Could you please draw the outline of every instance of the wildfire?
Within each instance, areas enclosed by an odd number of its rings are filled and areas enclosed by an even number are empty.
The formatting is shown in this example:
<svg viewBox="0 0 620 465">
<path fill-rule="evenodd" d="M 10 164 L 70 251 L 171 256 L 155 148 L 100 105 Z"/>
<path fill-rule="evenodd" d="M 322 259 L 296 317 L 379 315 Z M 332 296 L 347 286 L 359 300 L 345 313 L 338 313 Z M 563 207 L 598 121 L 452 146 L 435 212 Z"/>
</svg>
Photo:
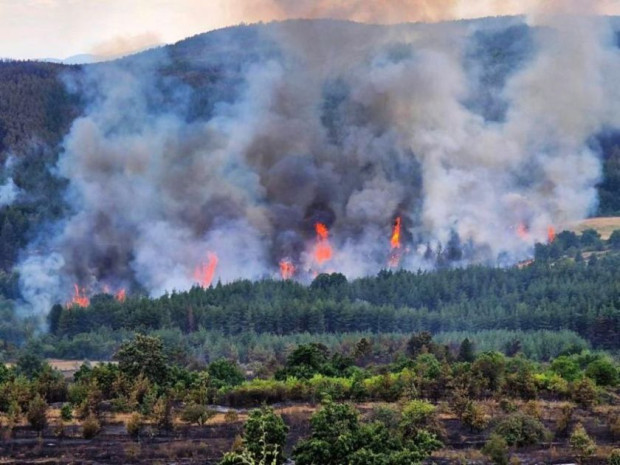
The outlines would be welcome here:
<svg viewBox="0 0 620 465">
<path fill-rule="evenodd" d="M 282 259 L 279 264 L 281 277 L 285 280 L 291 279 L 294 275 L 296 270 L 294 265 L 291 261 L 287 259 Z"/>
<path fill-rule="evenodd" d="M 548 237 L 548 243 L 550 244 L 554 242 L 556 238 L 556 232 L 554 227 L 553 226 L 549 226 L 547 233 Z"/>
<path fill-rule="evenodd" d="M 78 285 L 74 283 L 74 294 L 72 298 L 66 305 L 68 307 L 76 306 L 83 307 L 88 307 L 90 304 L 90 300 L 86 293 L 85 289 L 80 289 Z"/>
<path fill-rule="evenodd" d="M 200 265 L 194 270 L 194 277 L 199 285 L 204 288 L 208 288 L 211 284 L 215 273 L 218 262 L 218 258 L 216 254 L 208 251 L 207 258 L 207 262 Z"/>
<path fill-rule="evenodd" d="M 517 234 L 519 238 L 525 241 L 529 238 L 529 232 L 527 227 L 524 223 L 520 223 L 517 228 Z"/>
<path fill-rule="evenodd" d="M 399 265 L 402 257 L 401 246 L 401 218 L 397 217 L 394 225 L 392 235 L 390 240 L 391 248 L 391 253 L 388 262 L 388 266 L 391 268 L 397 268 Z"/>
<path fill-rule="evenodd" d="M 391 248 L 393 249 L 397 249 L 401 247 L 400 237 L 401 233 L 401 218 L 397 217 L 395 221 L 395 223 L 391 239 Z"/>
<path fill-rule="evenodd" d="M 125 289 L 120 289 L 119 291 L 115 293 L 115 298 L 117 301 L 122 303 L 125 302 L 126 298 L 126 293 Z"/>
<path fill-rule="evenodd" d="M 315 226 L 317 237 L 317 243 L 314 252 L 314 257 L 316 262 L 320 265 L 330 260 L 333 255 L 333 251 L 331 246 L 329 242 L 329 231 L 327 227 L 321 223 L 317 223 Z"/>
</svg>

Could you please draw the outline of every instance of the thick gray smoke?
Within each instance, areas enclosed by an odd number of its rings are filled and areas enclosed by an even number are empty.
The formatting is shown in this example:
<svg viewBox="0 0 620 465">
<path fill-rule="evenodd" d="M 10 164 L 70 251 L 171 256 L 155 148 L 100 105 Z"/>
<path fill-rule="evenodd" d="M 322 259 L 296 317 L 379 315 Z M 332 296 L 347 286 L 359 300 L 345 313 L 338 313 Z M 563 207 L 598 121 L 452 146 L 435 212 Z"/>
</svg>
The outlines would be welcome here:
<svg viewBox="0 0 620 465">
<path fill-rule="evenodd" d="M 509 264 L 530 256 L 535 241 L 545 242 L 550 226 L 559 227 L 585 218 L 596 205 L 596 187 L 601 166 L 589 140 L 603 128 L 620 126 L 616 112 L 620 60 L 607 19 L 569 16 L 540 16 L 496 21 L 384 27 L 326 21 L 281 23 L 238 30 L 255 34 L 256 57 L 246 62 L 225 64 L 241 77 L 233 93 L 209 96 L 211 106 L 205 117 L 190 118 L 188 110 L 196 96 L 190 86 L 162 76 L 161 69 L 174 69 L 175 61 L 162 50 L 138 61 L 91 67 L 82 84 L 92 102 L 67 135 L 57 172 L 70 181 L 67 197 L 74 214 L 53 230 L 45 232 L 21 264 L 22 290 L 29 303 L 46 312 L 52 302 L 68 298 L 74 282 L 93 293 L 105 288 L 143 290 L 152 295 L 190 288 L 197 281 L 195 270 L 206 263 L 210 252 L 219 256 L 214 281 L 278 276 L 278 263 L 285 258 L 296 265 L 298 279 L 309 279 L 317 272 L 337 270 L 353 277 L 375 273 L 386 267 L 392 253 L 390 239 L 395 218 L 402 217 L 402 246 L 397 252 L 400 267 L 408 269 L 430 268 L 440 263 L 458 266 L 468 263 Z M 505 73 L 497 70 L 506 64 L 492 62 L 494 41 L 506 31 L 517 31 L 526 45 Z M 333 259 L 317 264 L 315 223 L 329 226 Z M 490 116 L 472 97 L 485 91 L 502 109 Z M 209 69 L 210 55 L 197 47 L 192 59 Z M 492 84 L 484 80 L 498 72 Z"/>
</svg>

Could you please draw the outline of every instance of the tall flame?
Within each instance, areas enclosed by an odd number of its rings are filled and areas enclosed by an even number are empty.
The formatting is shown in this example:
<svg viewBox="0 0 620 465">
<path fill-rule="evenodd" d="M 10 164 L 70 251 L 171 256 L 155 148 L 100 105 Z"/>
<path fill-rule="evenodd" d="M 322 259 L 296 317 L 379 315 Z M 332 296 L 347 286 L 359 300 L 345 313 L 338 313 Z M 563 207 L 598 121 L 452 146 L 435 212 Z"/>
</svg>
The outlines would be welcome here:
<svg viewBox="0 0 620 465">
<path fill-rule="evenodd" d="M 204 288 L 208 288 L 211 284 L 215 273 L 218 262 L 218 258 L 216 254 L 208 251 L 207 258 L 207 262 L 202 264 L 195 268 L 194 273 L 194 277 L 199 285 Z"/>
<path fill-rule="evenodd" d="M 556 232 L 554 227 L 553 226 L 549 226 L 547 233 L 548 237 L 548 243 L 550 244 L 554 242 L 556 238 Z"/>
<path fill-rule="evenodd" d="M 294 275 L 296 270 L 294 265 L 291 261 L 287 259 L 282 259 L 279 264 L 281 277 L 285 280 L 291 279 Z"/>
<path fill-rule="evenodd" d="M 397 217 L 395 221 L 395 223 L 391 239 L 391 245 L 392 249 L 396 249 L 401 247 L 400 237 L 401 233 L 401 218 Z"/>
<path fill-rule="evenodd" d="M 83 307 L 88 307 L 90 304 L 90 300 L 86 293 L 85 289 L 80 289 L 78 285 L 74 283 L 74 294 L 72 298 L 66 305 L 68 307 L 76 306 Z"/>
<path fill-rule="evenodd" d="M 314 257 L 316 262 L 320 265 L 330 260 L 333 255 L 333 251 L 331 246 L 329 242 L 329 231 L 326 225 L 318 222 L 315 226 L 317 237 L 317 243 L 314 252 Z"/>
<path fill-rule="evenodd" d="M 393 228 L 392 235 L 390 240 L 391 248 L 391 254 L 387 265 L 391 268 L 396 268 L 399 266 L 402 254 L 399 249 L 401 249 L 401 217 L 397 217 Z"/>
</svg>

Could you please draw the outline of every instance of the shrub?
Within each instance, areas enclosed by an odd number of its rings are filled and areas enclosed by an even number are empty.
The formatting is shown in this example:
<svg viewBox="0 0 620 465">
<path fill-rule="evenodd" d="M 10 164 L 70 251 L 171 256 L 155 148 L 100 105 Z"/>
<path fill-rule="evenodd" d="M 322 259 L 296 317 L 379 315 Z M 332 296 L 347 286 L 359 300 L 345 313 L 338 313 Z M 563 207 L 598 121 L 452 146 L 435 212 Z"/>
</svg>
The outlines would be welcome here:
<svg viewBox="0 0 620 465">
<path fill-rule="evenodd" d="M 96 416 L 91 414 L 84 420 L 83 425 L 83 437 L 86 439 L 91 439 L 95 437 L 99 433 L 101 429 L 101 425 L 99 421 Z"/>
<path fill-rule="evenodd" d="M 569 439 L 570 446 L 577 456 L 580 462 L 584 459 L 592 455 L 596 450 L 596 444 L 590 437 L 581 423 L 578 423 L 575 428 Z"/>
<path fill-rule="evenodd" d="M 133 439 L 138 437 L 143 426 L 143 422 L 142 415 L 134 411 L 129 418 L 126 423 L 126 428 L 127 432 Z"/>
<path fill-rule="evenodd" d="M 501 436 L 497 434 L 492 434 L 489 439 L 485 444 L 482 450 L 482 453 L 489 457 L 495 465 L 508 465 L 509 461 L 509 452 L 508 445 L 505 439 Z"/>
<path fill-rule="evenodd" d="M 575 384 L 573 392 L 573 400 L 582 407 L 588 409 L 595 405 L 598 399 L 598 395 L 595 384 L 590 378 L 584 378 Z"/>
<path fill-rule="evenodd" d="M 484 409 L 479 405 L 472 401 L 470 401 L 464 411 L 461 420 L 462 418 L 463 423 L 473 430 L 476 431 L 483 431 L 488 425 L 488 421 L 485 414 Z"/>
<path fill-rule="evenodd" d="M 181 413 L 181 417 L 182 421 L 192 424 L 197 424 L 201 426 L 205 425 L 209 419 L 215 415 L 215 411 L 207 409 L 204 405 L 190 403 L 184 407 Z"/>
<path fill-rule="evenodd" d="M 271 408 L 264 407 L 261 409 L 251 411 L 249 417 L 244 427 L 243 442 L 240 449 L 226 454 L 222 460 L 221 465 L 240 465 L 248 463 L 275 465 L 279 465 L 284 463 L 284 458 L 283 451 L 288 429 L 281 417 L 274 412 Z M 239 444 L 235 447 L 239 449 Z"/>
<path fill-rule="evenodd" d="M 60 411 L 61 419 L 64 421 L 71 421 L 73 417 L 73 413 L 72 408 L 70 404 L 64 404 L 61 409 Z"/>
<path fill-rule="evenodd" d="M 510 415 L 501 421 L 496 428 L 495 432 L 499 435 L 504 438 L 509 446 L 515 446 L 520 447 L 530 445 L 536 445 L 542 442 L 546 437 L 548 433 L 542 423 L 536 419 L 522 413 L 515 413 Z"/>
<path fill-rule="evenodd" d="M 226 423 L 234 423 L 238 421 L 239 417 L 237 411 L 231 409 L 226 412 L 224 416 L 224 419 Z"/>
<path fill-rule="evenodd" d="M 46 412 L 48 407 L 46 402 L 38 393 L 30 403 L 28 407 L 27 415 L 27 419 L 33 429 L 40 431 L 44 429 L 47 425 L 47 421 Z"/>
<path fill-rule="evenodd" d="M 608 458 L 608 465 L 620 465 L 620 449 L 613 449 Z"/>
</svg>

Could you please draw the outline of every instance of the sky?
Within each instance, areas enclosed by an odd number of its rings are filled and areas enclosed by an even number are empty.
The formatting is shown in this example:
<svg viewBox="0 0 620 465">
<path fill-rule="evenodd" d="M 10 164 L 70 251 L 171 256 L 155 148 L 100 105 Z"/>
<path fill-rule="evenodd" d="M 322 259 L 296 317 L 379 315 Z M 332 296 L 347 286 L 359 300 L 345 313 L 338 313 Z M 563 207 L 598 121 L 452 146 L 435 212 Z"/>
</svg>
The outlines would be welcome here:
<svg viewBox="0 0 620 465">
<path fill-rule="evenodd" d="M 465 18 L 529 13 L 551 8 L 555 10 L 565 8 L 573 12 L 594 12 L 605 14 L 620 14 L 620 0 L 0 0 L 0 57 L 20 59 L 49 58 L 61 59 L 80 54 L 93 54 L 104 58 L 125 54 L 151 46 L 175 42 L 189 36 L 230 25 L 302 17 L 331 17 L 366 22 L 389 23 L 409 21 L 436 21 Z"/>
</svg>

